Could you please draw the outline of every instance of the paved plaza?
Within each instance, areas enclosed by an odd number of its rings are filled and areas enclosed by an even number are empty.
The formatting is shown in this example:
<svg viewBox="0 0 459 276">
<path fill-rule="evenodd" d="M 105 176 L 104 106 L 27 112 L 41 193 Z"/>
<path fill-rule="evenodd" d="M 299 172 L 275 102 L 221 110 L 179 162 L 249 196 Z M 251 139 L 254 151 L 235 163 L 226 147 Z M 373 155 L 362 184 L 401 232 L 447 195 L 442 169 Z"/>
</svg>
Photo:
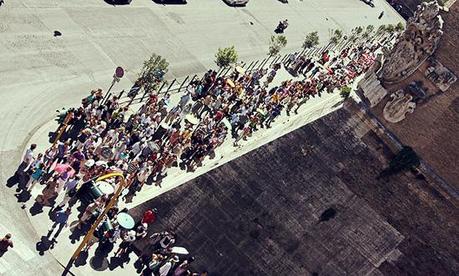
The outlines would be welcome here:
<svg viewBox="0 0 459 276">
<path fill-rule="evenodd" d="M 0 111 L 0 181 L 5 184 L 15 171 L 27 142 L 41 130 L 39 140 L 43 141 L 49 126 L 54 127 L 52 123 L 56 109 L 78 105 L 80 101 L 92 88 L 99 87 L 106 89 L 111 81 L 114 67 L 121 66 L 126 69 L 126 77 L 115 87 L 116 91 L 129 88 L 135 79 L 143 61 L 153 52 L 163 55 L 171 64 L 167 78 L 182 77 L 201 73 L 214 66 L 214 55 L 218 47 L 236 45 L 241 60 L 250 61 L 266 57 L 269 38 L 280 19 L 288 18 L 290 26 L 286 32 L 288 43 L 284 53 L 297 51 L 301 46 L 305 34 L 311 31 L 318 31 L 323 40 L 321 44 L 326 44 L 331 29 L 349 30 L 358 25 L 397 23 L 402 19 L 383 1 L 375 1 L 376 8 L 371 8 L 357 0 L 336 1 L 332 0 L 291 1 L 287 6 L 273 0 L 253 0 L 244 8 L 231 8 L 217 0 L 190 0 L 187 5 L 159 5 L 149 0 L 134 0 L 131 5 L 113 6 L 103 1 L 46 1 L 19 0 L 6 2 L 0 8 L 0 97 L 2 104 Z M 67 256 L 71 247 L 64 246 L 63 242 L 56 244 L 56 250 L 39 255 L 36 248 L 49 223 L 30 218 L 14 196 L 15 191 L 1 184 L 0 233 L 12 232 L 15 247 L 7 252 L 0 260 L 0 275 L 58 275 L 62 270 L 63 256 Z M 259 139 L 245 151 L 253 149 L 338 108 L 340 99 L 334 95 L 331 99 L 325 98 L 311 105 L 310 117 L 286 122 L 287 126 L 276 130 L 268 138 Z M 82 270 L 76 275 L 86 275 L 93 272 L 89 265 Z M 242 154 L 229 152 L 226 162 Z M 111 275 L 125 275 L 119 271 L 105 272 Z M 61 32 L 63 36 L 53 37 L 54 30 Z M 376 19 L 382 10 L 385 15 L 381 20 Z M 133 205 L 141 204 L 143 199 L 138 199 Z M 188 175 L 181 182 L 190 179 Z"/>
</svg>

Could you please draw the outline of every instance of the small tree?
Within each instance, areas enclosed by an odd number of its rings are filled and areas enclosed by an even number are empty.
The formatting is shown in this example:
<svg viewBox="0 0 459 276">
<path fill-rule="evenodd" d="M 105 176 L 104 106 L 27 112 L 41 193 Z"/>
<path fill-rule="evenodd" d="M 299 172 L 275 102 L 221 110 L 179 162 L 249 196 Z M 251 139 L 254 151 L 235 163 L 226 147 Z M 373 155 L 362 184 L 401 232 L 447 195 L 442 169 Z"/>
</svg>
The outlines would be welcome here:
<svg viewBox="0 0 459 276">
<path fill-rule="evenodd" d="M 359 26 L 354 29 L 356 34 L 356 35 L 360 35 L 363 31 L 363 27 Z"/>
<path fill-rule="evenodd" d="M 163 79 L 168 70 L 169 63 L 163 58 L 157 54 L 153 53 L 149 59 L 144 62 L 141 72 L 139 76 L 143 83 L 146 90 L 149 91 L 153 89 L 156 89 L 159 84 Z"/>
<path fill-rule="evenodd" d="M 368 25 L 366 28 L 366 29 L 363 35 L 364 38 L 368 38 L 370 35 L 374 30 L 374 26 L 372 25 Z"/>
<path fill-rule="evenodd" d="M 220 67 L 225 67 L 231 64 L 232 64 L 236 63 L 238 59 L 238 55 L 236 50 L 234 46 L 230 46 L 232 47 L 222 48 L 218 48 L 218 50 L 215 56 L 216 58 L 215 63 Z"/>
<path fill-rule="evenodd" d="M 395 30 L 395 26 L 392 24 L 388 24 L 386 27 L 386 32 L 391 33 L 393 33 Z"/>
<path fill-rule="evenodd" d="M 404 26 L 402 22 L 400 22 L 395 26 L 395 30 L 398 32 L 399 32 L 403 31 L 405 27 Z"/>
<path fill-rule="evenodd" d="M 305 39 L 303 43 L 303 48 L 307 49 L 310 48 L 317 46 L 319 43 L 319 39 L 318 32 L 316 31 L 314 32 L 312 32 L 307 35 L 306 35 Z"/>
<path fill-rule="evenodd" d="M 352 90 L 351 87 L 347 86 L 343 86 L 345 87 L 342 87 L 340 92 L 340 96 L 345 100 L 349 97 Z"/>
<path fill-rule="evenodd" d="M 375 29 L 374 25 L 368 25 L 366 28 L 366 32 L 369 34 L 371 34 L 374 30 Z"/>
<path fill-rule="evenodd" d="M 285 36 L 283 35 L 277 35 L 279 36 L 272 35 L 271 38 L 269 46 L 269 54 L 270 56 L 274 56 L 278 54 L 281 50 L 283 48 L 287 45 L 287 40 Z"/>
<path fill-rule="evenodd" d="M 334 44 L 336 44 L 342 39 L 343 35 L 342 31 L 340 30 L 336 30 L 333 32 L 333 36 L 330 38 L 330 42 Z"/>
<path fill-rule="evenodd" d="M 377 33 L 380 34 L 384 33 L 386 30 L 386 25 L 382 24 L 384 25 L 380 25 L 378 28 Z"/>
</svg>

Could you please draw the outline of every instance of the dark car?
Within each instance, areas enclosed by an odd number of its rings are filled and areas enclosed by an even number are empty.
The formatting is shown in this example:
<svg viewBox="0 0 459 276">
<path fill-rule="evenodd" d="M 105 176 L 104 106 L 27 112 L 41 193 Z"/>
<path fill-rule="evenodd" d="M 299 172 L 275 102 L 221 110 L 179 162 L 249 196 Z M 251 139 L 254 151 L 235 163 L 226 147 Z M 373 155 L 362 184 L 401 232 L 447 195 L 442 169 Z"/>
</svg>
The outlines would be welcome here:
<svg viewBox="0 0 459 276">
<path fill-rule="evenodd" d="M 129 4 L 133 1 L 131 0 L 106 0 L 106 2 L 114 5 L 122 5 Z"/>
<path fill-rule="evenodd" d="M 162 4 L 186 4 L 187 2 L 187 0 L 154 0 L 154 2 Z"/>
<path fill-rule="evenodd" d="M 250 1 L 248 0 L 223 0 L 225 3 L 231 6 L 244 6 Z"/>
</svg>

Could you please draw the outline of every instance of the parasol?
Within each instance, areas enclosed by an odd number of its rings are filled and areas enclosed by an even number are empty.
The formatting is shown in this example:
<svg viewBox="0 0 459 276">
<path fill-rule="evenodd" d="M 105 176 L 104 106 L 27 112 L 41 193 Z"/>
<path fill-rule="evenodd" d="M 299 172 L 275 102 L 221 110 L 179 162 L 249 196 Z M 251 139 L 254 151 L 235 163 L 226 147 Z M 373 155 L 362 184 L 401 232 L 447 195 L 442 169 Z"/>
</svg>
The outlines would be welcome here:
<svg viewBox="0 0 459 276">
<path fill-rule="evenodd" d="M 109 183 L 104 181 L 98 181 L 97 183 L 96 181 L 96 186 L 98 186 L 98 187 L 102 193 L 108 195 L 113 194 L 115 190 L 113 186 Z"/>
<path fill-rule="evenodd" d="M 85 167 L 90 168 L 93 166 L 94 166 L 95 162 L 93 159 L 90 159 L 88 160 L 84 163 Z"/>
<path fill-rule="evenodd" d="M 235 68 L 235 72 L 236 71 L 239 73 L 244 74 L 245 73 L 245 69 L 240 66 L 236 66 Z"/>
<path fill-rule="evenodd" d="M 96 164 L 94 165 L 98 166 L 102 166 L 107 165 L 107 162 L 102 160 L 100 160 L 94 163 Z"/>
<path fill-rule="evenodd" d="M 128 213 L 122 212 L 117 215 L 117 221 L 119 225 L 125 229 L 131 230 L 130 229 L 134 228 L 135 224 L 135 222 L 133 218 Z"/>
<path fill-rule="evenodd" d="M 171 253 L 177 254 L 181 254 L 185 255 L 189 254 L 188 250 L 186 248 L 177 246 L 175 246 L 171 248 Z"/>
<path fill-rule="evenodd" d="M 198 118 L 197 118 L 191 114 L 187 114 L 189 115 L 186 115 L 185 119 L 190 123 L 194 125 L 198 124 L 199 122 Z"/>
</svg>

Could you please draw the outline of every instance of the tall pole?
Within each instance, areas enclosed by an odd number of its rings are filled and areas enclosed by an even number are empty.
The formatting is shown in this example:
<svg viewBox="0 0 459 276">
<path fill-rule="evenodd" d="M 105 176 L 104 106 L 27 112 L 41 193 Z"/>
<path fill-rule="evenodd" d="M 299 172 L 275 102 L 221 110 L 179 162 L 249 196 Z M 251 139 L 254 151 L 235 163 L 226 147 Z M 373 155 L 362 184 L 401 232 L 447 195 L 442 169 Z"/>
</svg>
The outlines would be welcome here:
<svg viewBox="0 0 459 276">
<path fill-rule="evenodd" d="M 81 252 L 88 243 L 93 236 L 96 229 L 100 224 L 105 217 L 108 212 L 116 203 L 123 190 L 127 187 L 127 183 L 125 178 L 122 172 L 113 172 L 115 173 L 110 173 L 102 176 L 96 179 L 96 182 L 101 181 L 105 179 L 116 177 L 121 177 L 121 182 L 117 189 L 115 193 L 110 200 L 103 211 L 98 217 L 89 230 L 78 247 L 75 251 L 68 263 L 67 266 L 62 275 L 66 275 L 69 270 L 73 264 L 73 262 L 77 259 Z"/>
<path fill-rule="evenodd" d="M 69 122 L 73 113 L 74 112 L 68 111 L 62 125 L 59 129 L 56 136 L 55 140 L 53 142 L 52 147 L 54 147 L 56 143 L 57 143 L 64 132 L 67 128 Z"/>
</svg>

